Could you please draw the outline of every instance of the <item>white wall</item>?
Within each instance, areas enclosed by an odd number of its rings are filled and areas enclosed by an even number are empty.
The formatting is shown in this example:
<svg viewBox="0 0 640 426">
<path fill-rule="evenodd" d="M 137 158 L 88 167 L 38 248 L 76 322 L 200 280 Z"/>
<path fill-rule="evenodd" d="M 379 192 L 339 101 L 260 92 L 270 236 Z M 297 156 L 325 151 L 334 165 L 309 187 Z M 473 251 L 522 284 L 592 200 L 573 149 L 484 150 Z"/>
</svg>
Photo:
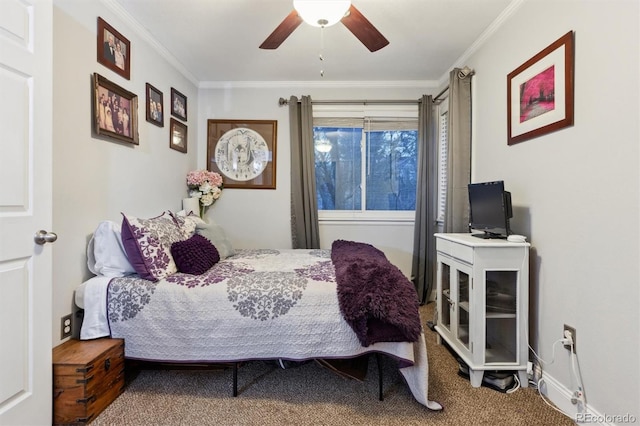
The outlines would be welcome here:
<svg viewBox="0 0 640 426">
<path fill-rule="evenodd" d="M 605 415 L 632 413 L 640 419 L 639 366 L 638 266 L 639 252 L 639 64 L 639 3 L 635 0 L 527 0 L 467 62 L 476 72 L 473 82 L 473 180 L 478 181 L 504 179 L 514 202 L 514 232 L 527 235 L 533 246 L 532 259 L 530 344 L 546 360 L 551 360 L 553 342 L 561 338 L 564 323 L 577 329 L 577 354 L 590 410 Z M 571 29 L 575 31 L 575 126 L 511 146 L 506 143 L 506 75 Z M 568 351 L 558 345 L 554 364 L 542 366 L 553 402 L 568 411 L 576 411 L 567 398 L 575 386 Z"/>
<path fill-rule="evenodd" d="M 196 166 L 198 132 L 197 119 L 198 113 L 197 90 L 194 84 L 179 72 L 118 14 L 97 1 L 56 0 L 54 5 L 53 124 L 53 230 L 60 236 L 53 246 L 53 311 L 52 326 L 54 347 L 60 340 L 60 318 L 72 311 L 73 289 L 91 275 L 86 267 L 86 246 L 89 236 L 101 220 L 121 221 L 121 212 L 142 217 L 153 217 L 168 209 L 177 210 L 181 208 L 180 202 L 187 192 L 185 181 L 187 172 Z M 92 93 L 91 76 L 96 72 L 138 96 L 138 119 L 139 145 L 135 145 L 97 138 L 92 135 Z M 169 149 L 169 118 L 165 113 L 165 126 L 161 128 L 145 121 L 145 85 L 148 81 L 164 94 L 165 111 L 169 110 L 171 86 L 188 97 L 188 154 Z M 97 19 L 99 15 L 131 42 L 131 79 L 127 80 L 98 63 L 96 58 Z"/>
<path fill-rule="evenodd" d="M 270 84 L 268 88 L 263 84 L 246 84 L 235 87 L 200 88 L 199 99 L 199 167 L 206 167 L 207 119 L 252 119 L 277 120 L 276 190 L 224 189 L 222 198 L 206 214 L 225 228 L 234 246 L 248 248 L 291 248 L 290 215 L 290 148 L 288 107 L 279 107 L 278 100 L 282 97 L 288 100 L 290 96 L 310 95 L 313 100 L 357 100 L 398 99 L 417 100 L 424 94 L 435 94 L 439 91 L 436 82 L 430 82 L 421 87 L 398 86 L 390 83 L 385 86 L 381 84 L 299 83 Z M 329 248 L 334 240 L 338 238 L 367 242 L 383 250 L 389 259 L 397 265 L 405 275 L 410 276 L 413 245 L 413 225 L 401 224 L 393 225 L 387 224 L 353 225 L 339 223 L 320 225 L 321 248 Z"/>
</svg>

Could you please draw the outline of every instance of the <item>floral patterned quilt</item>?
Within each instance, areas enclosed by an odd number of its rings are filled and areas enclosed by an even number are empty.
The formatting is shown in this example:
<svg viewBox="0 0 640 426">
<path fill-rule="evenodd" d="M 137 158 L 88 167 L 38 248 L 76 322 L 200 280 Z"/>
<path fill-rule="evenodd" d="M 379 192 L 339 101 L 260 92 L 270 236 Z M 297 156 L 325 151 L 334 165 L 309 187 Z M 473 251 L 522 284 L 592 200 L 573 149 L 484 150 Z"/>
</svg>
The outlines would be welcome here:
<svg viewBox="0 0 640 426">
<path fill-rule="evenodd" d="M 427 380 L 428 368 L 424 335 L 416 342 L 380 342 L 367 347 L 362 346 L 353 330 L 342 317 L 338 303 L 334 270 L 329 250 L 264 250 L 238 250 L 236 254 L 218 263 L 203 275 L 174 274 L 158 282 L 153 282 L 133 276 L 111 279 L 107 293 L 107 315 L 112 338 L 125 338 L 126 358 L 170 362 L 226 362 L 267 359 L 302 360 L 316 358 L 347 358 L 370 352 L 382 352 L 401 360 L 401 371 L 417 400 L 431 409 L 438 409 L 438 404 L 427 400 Z"/>
</svg>

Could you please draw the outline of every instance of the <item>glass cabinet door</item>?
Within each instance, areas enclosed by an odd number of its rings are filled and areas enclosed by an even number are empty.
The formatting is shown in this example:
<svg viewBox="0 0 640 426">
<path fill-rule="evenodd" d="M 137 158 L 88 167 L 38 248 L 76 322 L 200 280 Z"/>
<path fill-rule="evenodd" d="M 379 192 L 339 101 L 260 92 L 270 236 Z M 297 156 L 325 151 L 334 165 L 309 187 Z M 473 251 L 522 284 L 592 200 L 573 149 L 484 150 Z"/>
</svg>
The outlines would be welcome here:
<svg viewBox="0 0 640 426">
<path fill-rule="evenodd" d="M 442 297 L 438 301 L 438 310 L 440 317 L 440 324 L 448 330 L 450 331 L 451 325 L 451 307 L 453 304 L 451 297 L 450 276 L 450 266 L 445 263 L 439 262 L 438 267 L 439 265 L 440 283 L 442 287 Z"/>
<path fill-rule="evenodd" d="M 455 273 L 456 276 L 455 281 L 457 288 L 457 338 L 468 350 L 470 347 L 469 343 L 470 307 L 470 273 L 457 269 L 456 268 Z"/>
<path fill-rule="evenodd" d="M 517 346 L 518 338 L 517 334 L 518 326 L 517 320 L 518 316 L 518 296 L 517 292 L 518 278 L 518 271 L 500 270 L 502 271 L 486 271 L 485 280 L 485 316 L 486 320 L 485 329 L 485 363 L 516 363 L 518 359 Z"/>
<path fill-rule="evenodd" d="M 438 286 L 439 284 L 438 316 L 439 326 L 443 329 L 450 338 L 455 340 L 457 345 L 465 348 L 470 351 L 471 347 L 470 326 L 472 322 L 471 315 L 471 268 L 456 262 L 449 263 L 449 259 L 443 258 L 438 258 Z"/>
</svg>

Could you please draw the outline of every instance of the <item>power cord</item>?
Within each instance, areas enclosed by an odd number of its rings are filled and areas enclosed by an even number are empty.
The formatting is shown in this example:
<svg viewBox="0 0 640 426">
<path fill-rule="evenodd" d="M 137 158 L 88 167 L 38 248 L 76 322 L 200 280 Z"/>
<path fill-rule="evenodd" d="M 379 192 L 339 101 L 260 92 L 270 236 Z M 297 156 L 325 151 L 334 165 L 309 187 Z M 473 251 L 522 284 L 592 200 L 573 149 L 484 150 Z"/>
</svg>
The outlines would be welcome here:
<svg viewBox="0 0 640 426">
<path fill-rule="evenodd" d="M 573 393 L 576 400 L 575 404 L 580 403 L 582 406 L 582 410 L 586 409 L 586 397 L 583 386 L 581 375 L 579 370 L 580 369 L 576 370 L 577 359 L 577 355 L 574 351 L 573 341 L 571 344 L 571 357 L 572 371 L 576 380 L 577 390 Z M 574 402 L 573 398 L 571 402 Z"/>
<path fill-rule="evenodd" d="M 565 334 L 565 338 L 559 339 L 553 343 L 552 350 L 552 358 L 550 362 L 546 361 L 536 353 L 530 345 L 529 348 L 536 358 L 544 365 L 552 365 L 555 361 L 555 351 L 557 343 L 561 343 L 565 346 L 570 346 L 571 370 L 576 381 L 578 390 L 574 392 L 572 399 L 572 403 L 576 404 L 580 402 L 582 409 L 586 409 L 586 402 L 585 395 L 582 384 L 581 376 L 579 372 L 576 368 L 577 355 L 574 351 L 574 343 L 570 335 Z M 546 399 L 541 390 L 544 384 L 546 383 L 544 378 L 540 377 L 537 383 L 532 382 L 538 390 L 538 394 L 545 403 L 555 410 L 572 419 L 574 417 L 560 409 Z"/>
<path fill-rule="evenodd" d="M 546 361 L 536 353 L 534 349 L 529 345 L 528 344 L 529 349 L 533 354 L 537 360 L 538 360 L 543 363 L 541 364 L 549 365 L 553 364 L 555 361 L 555 353 L 556 345 L 559 343 L 563 343 L 568 339 L 559 339 L 553 343 L 552 350 L 552 358 L 550 362 Z"/>
<path fill-rule="evenodd" d="M 514 374 L 513 376 L 516 384 L 513 388 L 507 390 L 506 393 L 509 394 L 513 393 L 518 390 L 521 386 L 521 384 L 517 374 Z"/>
<path fill-rule="evenodd" d="M 572 367 L 572 372 L 578 384 L 578 389 L 574 395 L 578 401 L 582 403 L 582 408 L 586 410 L 586 400 L 580 372 L 576 370 L 577 355 L 575 352 L 575 343 L 571 338 L 571 334 L 567 335 L 565 330 L 564 338 L 554 342 L 552 348 L 552 357 L 550 362 L 546 361 L 540 356 L 536 352 L 528 343 L 529 349 L 536 359 L 545 365 L 552 365 L 555 361 L 555 351 L 557 343 L 562 343 L 567 346 L 570 346 L 570 352 Z M 572 416 L 566 413 L 548 401 L 547 400 L 542 393 L 541 389 L 545 383 L 545 380 L 541 375 L 537 381 L 533 380 L 529 380 L 529 384 L 538 390 L 538 393 L 543 401 L 555 410 L 574 420 Z M 540 269 L 540 275 L 539 282 L 545 282 L 544 269 Z M 526 341 L 529 342 L 529 332 L 528 328 L 525 328 Z M 534 378 L 535 376 L 535 369 L 534 371 Z"/>
</svg>

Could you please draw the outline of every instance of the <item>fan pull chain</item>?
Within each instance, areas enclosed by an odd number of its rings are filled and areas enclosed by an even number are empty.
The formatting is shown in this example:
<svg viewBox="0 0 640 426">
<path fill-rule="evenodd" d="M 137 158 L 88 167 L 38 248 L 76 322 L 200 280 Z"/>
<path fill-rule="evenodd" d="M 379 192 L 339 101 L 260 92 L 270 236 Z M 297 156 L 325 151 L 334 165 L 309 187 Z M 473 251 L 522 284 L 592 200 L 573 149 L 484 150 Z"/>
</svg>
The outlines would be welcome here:
<svg viewBox="0 0 640 426">
<path fill-rule="evenodd" d="M 319 59 L 322 63 L 324 60 L 323 52 L 324 50 L 324 25 L 320 27 L 320 48 Z M 324 70 L 322 67 L 320 70 L 320 76 L 324 78 Z"/>
</svg>

